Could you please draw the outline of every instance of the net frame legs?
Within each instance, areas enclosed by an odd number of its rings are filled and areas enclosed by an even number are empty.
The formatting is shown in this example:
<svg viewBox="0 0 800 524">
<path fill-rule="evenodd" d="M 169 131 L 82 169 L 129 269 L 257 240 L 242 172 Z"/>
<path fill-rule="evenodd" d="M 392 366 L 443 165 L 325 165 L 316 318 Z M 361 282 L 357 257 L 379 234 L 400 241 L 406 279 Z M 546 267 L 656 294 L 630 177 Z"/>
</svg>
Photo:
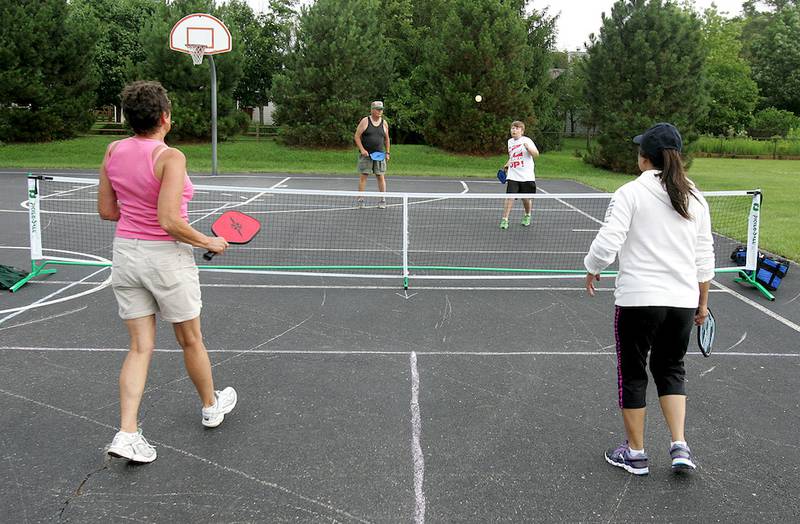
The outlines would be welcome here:
<svg viewBox="0 0 800 524">
<path fill-rule="evenodd" d="M 741 270 L 739 273 L 739 277 L 735 278 L 733 282 L 741 283 L 745 283 L 751 285 L 757 289 L 762 295 L 770 301 L 774 301 L 775 297 L 772 293 L 756 280 L 755 275 L 755 271 L 748 272 L 748 271 Z"/>
<path fill-rule="evenodd" d="M 34 278 L 40 275 L 52 274 L 57 272 L 57 269 L 43 269 L 50 263 L 44 259 L 39 265 L 35 260 L 31 262 L 31 272 L 22 279 L 10 287 L 9 290 L 13 293 L 20 289 L 21 287 Z"/>
</svg>

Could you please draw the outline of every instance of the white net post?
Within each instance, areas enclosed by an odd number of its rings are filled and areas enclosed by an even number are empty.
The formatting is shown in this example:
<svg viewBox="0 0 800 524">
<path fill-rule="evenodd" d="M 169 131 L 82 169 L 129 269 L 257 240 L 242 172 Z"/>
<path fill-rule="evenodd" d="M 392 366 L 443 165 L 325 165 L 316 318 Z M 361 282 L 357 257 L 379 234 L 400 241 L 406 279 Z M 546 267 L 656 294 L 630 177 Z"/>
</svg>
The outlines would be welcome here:
<svg viewBox="0 0 800 524">
<path fill-rule="evenodd" d="M 31 259 L 32 263 L 43 258 L 42 253 L 41 223 L 39 202 L 38 179 L 35 177 L 28 177 L 28 195 L 29 227 Z"/>
<path fill-rule="evenodd" d="M 402 200 L 403 210 L 403 236 L 402 240 L 403 254 L 403 276 L 404 288 L 407 289 L 409 281 L 408 256 L 409 241 L 408 226 L 408 196 L 404 195 Z"/>
<path fill-rule="evenodd" d="M 748 220 L 747 241 L 747 252 L 745 269 L 753 271 L 756 270 L 758 255 L 759 239 L 760 219 L 761 195 L 760 191 L 753 192 L 752 203 Z"/>
</svg>

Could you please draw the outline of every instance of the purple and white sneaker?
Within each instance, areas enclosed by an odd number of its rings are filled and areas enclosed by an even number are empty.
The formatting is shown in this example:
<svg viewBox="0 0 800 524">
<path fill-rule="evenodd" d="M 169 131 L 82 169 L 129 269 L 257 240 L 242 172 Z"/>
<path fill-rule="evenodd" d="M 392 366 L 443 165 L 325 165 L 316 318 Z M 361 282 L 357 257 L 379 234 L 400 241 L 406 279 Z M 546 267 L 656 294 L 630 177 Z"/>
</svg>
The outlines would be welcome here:
<svg viewBox="0 0 800 524">
<path fill-rule="evenodd" d="M 635 475 L 646 475 L 649 473 L 648 458 L 646 454 L 639 457 L 632 457 L 630 451 L 630 447 L 627 440 L 616 448 L 605 451 L 605 458 L 608 463 L 614 466 L 619 467 Z"/>
<path fill-rule="evenodd" d="M 696 469 L 696 465 L 693 461 L 693 455 L 688 445 L 680 443 L 676 443 L 670 447 L 670 454 L 672 461 L 672 471 L 691 471 Z"/>
</svg>

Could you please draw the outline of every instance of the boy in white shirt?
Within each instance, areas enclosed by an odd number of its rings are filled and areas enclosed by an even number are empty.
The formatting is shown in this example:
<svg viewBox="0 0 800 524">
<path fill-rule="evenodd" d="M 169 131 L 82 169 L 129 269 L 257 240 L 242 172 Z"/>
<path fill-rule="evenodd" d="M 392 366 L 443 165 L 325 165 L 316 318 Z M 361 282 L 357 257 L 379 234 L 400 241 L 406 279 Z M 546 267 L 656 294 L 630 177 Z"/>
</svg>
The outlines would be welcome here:
<svg viewBox="0 0 800 524">
<path fill-rule="evenodd" d="M 507 172 L 507 193 L 531 194 L 536 192 L 536 187 L 534 169 L 534 159 L 539 156 L 539 152 L 533 141 L 529 137 L 524 136 L 525 124 L 520 121 L 513 121 L 510 128 L 511 137 L 508 141 L 508 150 L 509 158 L 504 167 Z M 509 199 L 505 200 L 503 214 L 500 224 L 500 230 L 508 229 L 508 220 L 515 200 Z M 522 199 L 525 213 L 521 221 L 522 226 L 529 226 L 531 222 L 532 198 Z"/>
</svg>

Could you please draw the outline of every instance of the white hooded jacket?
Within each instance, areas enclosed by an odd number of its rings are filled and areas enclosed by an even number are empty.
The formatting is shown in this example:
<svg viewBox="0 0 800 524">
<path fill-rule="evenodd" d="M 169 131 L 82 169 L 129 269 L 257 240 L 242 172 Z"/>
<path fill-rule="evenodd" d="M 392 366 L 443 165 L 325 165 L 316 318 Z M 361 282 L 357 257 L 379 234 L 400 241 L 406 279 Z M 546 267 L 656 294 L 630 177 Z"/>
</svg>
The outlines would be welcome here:
<svg viewBox="0 0 800 524">
<path fill-rule="evenodd" d="M 699 282 L 710 281 L 714 275 L 714 256 L 709 207 L 699 191 L 694 191 L 689 200 L 688 210 L 692 218 L 688 220 L 680 216 L 673 208 L 668 195 L 659 178 L 660 171 L 650 170 L 642 173 L 637 179 L 622 186 L 615 192 L 607 210 L 604 223 L 593 242 L 584 260 L 585 269 L 590 273 L 597 274 L 611 264 L 618 255 L 619 261 L 619 273 L 616 279 L 615 304 L 619 306 L 663 306 L 687 308 L 697 308 L 699 301 Z"/>
</svg>

